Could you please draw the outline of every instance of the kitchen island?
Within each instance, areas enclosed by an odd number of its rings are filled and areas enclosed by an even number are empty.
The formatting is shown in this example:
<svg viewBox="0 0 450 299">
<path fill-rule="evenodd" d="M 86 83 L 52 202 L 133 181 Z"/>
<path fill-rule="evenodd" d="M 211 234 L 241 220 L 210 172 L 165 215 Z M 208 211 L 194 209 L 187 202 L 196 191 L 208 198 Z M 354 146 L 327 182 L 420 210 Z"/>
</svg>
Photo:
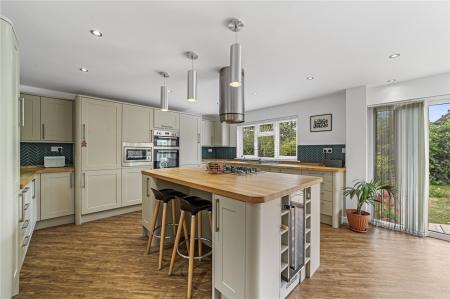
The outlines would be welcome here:
<svg viewBox="0 0 450 299">
<path fill-rule="evenodd" d="M 202 223 L 207 224 L 202 231 L 205 236 L 213 241 L 213 254 L 212 271 L 213 279 L 212 294 L 213 298 L 284 298 L 302 281 L 307 277 L 311 277 L 320 265 L 320 188 L 321 178 L 301 175 L 264 172 L 245 175 L 227 174 L 209 175 L 203 167 L 143 170 L 143 225 L 145 230 L 149 230 L 155 200 L 150 189 L 172 188 L 188 195 L 194 195 L 213 201 L 213 228 L 211 233 L 208 220 Z M 292 224 L 296 216 L 292 211 L 294 203 L 300 203 L 304 216 L 295 228 L 302 228 L 304 235 L 300 238 L 301 243 L 291 244 L 295 231 Z M 295 261 L 294 252 L 300 252 L 301 266 L 294 272 L 291 268 Z"/>
</svg>

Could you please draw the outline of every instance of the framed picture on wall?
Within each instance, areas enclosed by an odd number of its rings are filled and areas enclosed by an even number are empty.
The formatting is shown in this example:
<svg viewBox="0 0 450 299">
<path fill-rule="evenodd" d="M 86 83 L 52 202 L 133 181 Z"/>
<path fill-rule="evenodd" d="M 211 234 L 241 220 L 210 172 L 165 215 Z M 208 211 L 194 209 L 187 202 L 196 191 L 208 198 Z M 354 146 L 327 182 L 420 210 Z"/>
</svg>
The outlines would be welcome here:
<svg viewBox="0 0 450 299">
<path fill-rule="evenodd" d="M 318 115 L 310 116 L 310 132 L 332 131 L 332 114 L 321 114 L 323 115 Z"/>
</svg>

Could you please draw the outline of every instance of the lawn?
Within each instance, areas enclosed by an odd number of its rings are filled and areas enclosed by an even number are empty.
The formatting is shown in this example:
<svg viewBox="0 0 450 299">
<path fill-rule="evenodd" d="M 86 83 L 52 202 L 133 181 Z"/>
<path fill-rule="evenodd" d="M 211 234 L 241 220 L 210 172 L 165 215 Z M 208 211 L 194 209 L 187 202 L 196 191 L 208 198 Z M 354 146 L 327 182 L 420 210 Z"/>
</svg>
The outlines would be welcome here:
<svg viewBox="0 0 450 299">
<path fill-rule="evenodd" d="M 450 185 L 430 185 L 430 189 L 429 212 L 429 223 L 444 224 L 450 224 Z"/>
</svg>

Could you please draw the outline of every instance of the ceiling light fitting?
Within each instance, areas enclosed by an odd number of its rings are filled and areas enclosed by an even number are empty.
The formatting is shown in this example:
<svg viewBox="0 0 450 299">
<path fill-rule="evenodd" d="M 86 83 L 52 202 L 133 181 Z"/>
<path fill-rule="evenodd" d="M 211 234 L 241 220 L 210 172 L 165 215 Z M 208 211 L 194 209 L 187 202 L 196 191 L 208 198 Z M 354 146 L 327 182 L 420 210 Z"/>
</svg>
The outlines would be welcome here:
<svg viewBox="0 0 450 299">
<path fill-rule="evenodd" d="M 229 21 L 227 26 L 229 30 L 235 32 L 236 36 L 236 42 L 230 46 L 230 59 L 231 75 L 230 86 L 237 88 L 241 86 L 242 76 L 242 50 L 240 45 L 237 40 L 237 34 L 245 25 L 239 20 L 234 18 Z"/>
<path fill-rule="evenodd" d="M 400 55 L 400 53 L 395 53 L 390 55 L 389 56 L 390 59 L 398 58 Z"/>
<path fill-rule="evenodd" d="M 396 79 L 391 79 L 387 80 L 387 83 L 392 83 L 396 82 Z"/>
<path fill-rule="evenodd" d="M 96 29 L 92 29 L 91 31 L 90 29 L 90 33 L 96 37 L 101 37 L 103 36 L 102 32 Z"/>
<path fill-rule="evenodd" d="M 158 72 L 161 77 L 163 77 L 163 85 L 161 86 L 160 101 L 160 107 L 161 111 L 168 111 L 168 89 L 166 85 L 166 78 L 170 77 L 170 76 L 167 72 L 161 71 L 159 72 Z"/>
<path fill-rule="evenodd" d="M 191 66 L 191 70 L 188 71 L 187 90 L 187 100 L 190 102 L 195 102 L 197 98 L 197 72 L 194 68 L 194 60 L 198 60 L 198 54 L 192 51 L 189 51 L 185 53 L 186 57 L 191 60 L 192 65 Z"/>
<path fill-rule="evenodd" d="M 82 72 L 88 72 L 88 69 L 84 67 L 81 67 L 79 70 Z"/>
<path fill-rule="evenodd" d="M 307 76 L 306 79 L 309 80 L 313 80 L 314 78 L 314 76 Z"/>
</svg>

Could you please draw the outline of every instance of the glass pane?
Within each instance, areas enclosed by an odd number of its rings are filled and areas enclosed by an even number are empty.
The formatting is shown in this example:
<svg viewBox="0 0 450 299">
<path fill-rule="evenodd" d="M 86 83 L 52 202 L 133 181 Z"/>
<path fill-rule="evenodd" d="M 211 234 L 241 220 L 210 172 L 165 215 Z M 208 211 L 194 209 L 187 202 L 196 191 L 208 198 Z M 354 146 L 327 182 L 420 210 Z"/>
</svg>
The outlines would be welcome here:
<svg viewBox="0 0 450 299">
<path fill-rule="evenodd" d="M 254 155 L 255 153 L 254 148 L 255 128 L 254 126 L 250 126 L 248 127 L 244 127 L 243 130 L 243 155 Z"/>
<path fill-rule="evenodd" d="M 258 139 L 258 149 L 259 157 L 274 157 L 275 148 L 274 145 L 274 137 L 273 135 L 271 136 L 259 136 Z"/>
<path fill-rule="evenodd" d="M 264 124 L 259 126 L 259 131 L 262 132 L 272 132 L 273 130 L 273 124 Z"/>
<path fill-rule="evenodd" d="M 279 124 L 280 138 L 280 156 L 296 156 L 297 141 L 296 140 L 296 121 L 289 121 L 287 122 L 282 122 Z"/>
</svg>

